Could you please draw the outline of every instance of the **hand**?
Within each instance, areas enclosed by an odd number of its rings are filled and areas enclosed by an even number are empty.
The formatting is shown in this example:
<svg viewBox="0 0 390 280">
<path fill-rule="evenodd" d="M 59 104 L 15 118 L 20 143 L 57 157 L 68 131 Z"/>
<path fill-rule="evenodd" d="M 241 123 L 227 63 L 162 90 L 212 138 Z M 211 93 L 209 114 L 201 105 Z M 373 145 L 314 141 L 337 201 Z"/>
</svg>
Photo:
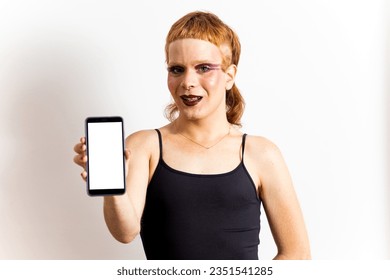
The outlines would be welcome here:
<svg viewBox="0 0 390 280">
<path fill-rule="evenodd" d="M 84 181 L 86 181 L 87 177 L 86 166 L 88 158 L 87 159 L 86 150 L 86 140 L 85 136 L 80 138 L 80 143 L 79 143 L 74 146 L 74 151 L 78 154 L 74 156 L 74 162 L 80 166 L 84 169 L 81 174 L 80 174 Z M 126 176 L 127 178 L 128 168 L 128 163 L 130 155 L 130 151 L 126 149 L 125 150 L 125 157 L 126 161 L 125 166 L 126 166 L 125 171 L 126 169 Z"/>
<path fill-rule="evenodd" d="M 87 177 L 86 166 L 87 162 L 86 147 L 86 141 L 85 137 L 81 137 L 80 139 L 80 143 L 79 143 L 74 146 L 74 151 L 78 154 L 74 156 L 74 162 L 80 166 L 84 169 L 82 173 L 80 174 L 84 181 L 86 181 Z"/>
</svg>

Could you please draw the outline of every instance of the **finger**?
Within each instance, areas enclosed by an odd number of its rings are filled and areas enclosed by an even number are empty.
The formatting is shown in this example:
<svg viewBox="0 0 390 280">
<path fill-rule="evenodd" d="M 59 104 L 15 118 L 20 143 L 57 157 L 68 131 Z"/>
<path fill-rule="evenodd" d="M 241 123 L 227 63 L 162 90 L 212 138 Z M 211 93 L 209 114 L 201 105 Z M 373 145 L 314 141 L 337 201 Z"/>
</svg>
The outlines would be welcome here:
<svg viewBox="0 0 390 280">
<path fill-rule="evenodd" d="M 85 182 L 87 179 L 87 173 L 88 172 L 84 171 L 80 174 L 82 178 Z"/>
<path fill-rule="evenodd" d="M 81 146 L 84 144 L 81 143 L 79 143 L 74 146 L 74 150 L 76 153 L 80 153 L 81 149 Z"/>
<path fill-rule="evenodd" d="M 79 153 L 86 150 L 86 146 L 85 144 L 86 142 L 85 137 L 81 137 L 83 138 L 80 138 L 80 143 L 76 144 L 74 147 L 74 151 L 77 153 Z"/>
<path fill-rule="evenodd" d="M 78 164 L 79 165 L 80 165 L 79 158 L 80 156 L 79 155 L 75 155 L 73 159 L 74 163 Z"/>
<path fill-rule="evenodd" d="M 75 156 L 74 157 L 74 162 L 84 168 L 86 167 L 86 162 L 87 164 L 88 157 L 83 153 L 84 154 L 79 154 Z"/>
<path fill-rule="evenodd" d="M 74 150 L 75 152 L 80 154 L 81 153 L 86 151 L 86 145 L 82 143 L 79 143 L 74 146 Z"/>
<path fill-rule="evenodd" d="M 130 150 L 126 149 L 125 149 L 124 153 L 126 161 L 127 160 L 130 158 Z"/>
</svg>

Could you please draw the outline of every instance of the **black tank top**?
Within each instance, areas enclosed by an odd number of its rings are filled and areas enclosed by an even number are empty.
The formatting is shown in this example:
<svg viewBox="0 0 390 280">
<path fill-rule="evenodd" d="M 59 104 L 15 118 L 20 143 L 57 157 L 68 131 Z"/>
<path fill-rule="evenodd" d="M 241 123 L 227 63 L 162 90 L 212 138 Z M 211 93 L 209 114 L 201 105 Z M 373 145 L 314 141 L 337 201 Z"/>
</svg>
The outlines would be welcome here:
<svg viewBox="0 0 390 280">
<path fill-rule="evenodd" d="M 240 164 L 232 171 L 221 174 L 193 174 L 176 170 L 167 165 L 163 159 L 162 139 L 160 131 L 156 130 L 159 138 L 160 156 L 158 164 L 147 189 L 145 206 L 141 222 L 141 237 L 147 259 L 180 259 L 187 260 L 196 259 L 200 260 L 223 259 L 258 259 L 258 252 L 260 225 L 260 208 L 261 202 L 257 196 L 255 186 L 244 164 L 244 153 L 246 134 L 242 137 L 242 156 Z"/>
</svg>

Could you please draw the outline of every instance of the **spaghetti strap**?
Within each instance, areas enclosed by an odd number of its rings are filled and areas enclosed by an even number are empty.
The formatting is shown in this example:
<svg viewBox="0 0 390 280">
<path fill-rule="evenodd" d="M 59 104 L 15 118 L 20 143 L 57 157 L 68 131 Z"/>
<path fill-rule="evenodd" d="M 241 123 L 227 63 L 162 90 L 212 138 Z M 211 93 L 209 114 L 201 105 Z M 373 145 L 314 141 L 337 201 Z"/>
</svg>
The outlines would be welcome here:
<svg viewBox="0 0 390 280">
<path fill-rule="evenodd" d="M 242 146 L 241 144 L 242 148 L 242 161 L 244 160 L 244 156 L 245 144 L 247 134 L 245 134 L 247 133 L 243 134 L 242 139 Z"/>
<path fill-rule="evenodd" d="M 162 160 L 162 140 L 161 131 L 160 133 L 159 129 L 155 129 L 158 135 L 159 141 L 159 146 L 160 156 L 160 160 Z"/>
</svg>

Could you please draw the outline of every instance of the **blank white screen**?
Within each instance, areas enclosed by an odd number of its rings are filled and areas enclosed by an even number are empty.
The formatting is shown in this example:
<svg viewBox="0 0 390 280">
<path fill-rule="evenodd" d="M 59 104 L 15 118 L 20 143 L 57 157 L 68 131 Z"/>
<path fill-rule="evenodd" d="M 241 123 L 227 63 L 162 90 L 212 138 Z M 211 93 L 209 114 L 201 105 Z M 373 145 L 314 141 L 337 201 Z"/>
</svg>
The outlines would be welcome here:
<svg viewBox="0 0 390 280">
<path fill-rule="evenodd" d="M 106 122 L 104 123 L 88 123 L 88 153 L 89 169 L 88 171 L 90 190 L 106 189 L 124 189 L 123 151 L 122 130 L 122 122 Z"/>
</svg>

